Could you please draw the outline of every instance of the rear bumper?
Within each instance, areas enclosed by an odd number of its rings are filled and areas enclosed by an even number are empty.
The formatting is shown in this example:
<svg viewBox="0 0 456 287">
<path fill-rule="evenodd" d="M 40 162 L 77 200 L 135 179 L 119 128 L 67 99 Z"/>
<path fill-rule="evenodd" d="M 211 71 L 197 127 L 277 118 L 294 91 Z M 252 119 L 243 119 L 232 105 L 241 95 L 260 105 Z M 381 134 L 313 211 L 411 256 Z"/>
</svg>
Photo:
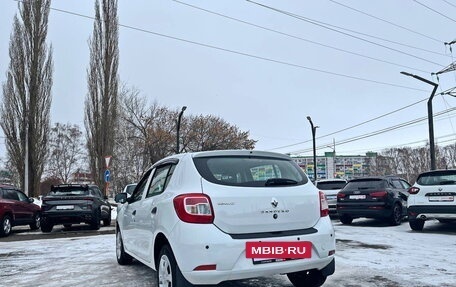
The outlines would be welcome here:
<svg viewBox="0 0 456 287">
<path fill-rule="evenodd" d="M 391 216 L 392 210 L 390 206 L 384 203 L 376 204 L 337 204 L 337 212 L 340 216 L 344 215 L 348 215 L 354 218 L 362 217 L 373 218 L 386 218 Z"/>
<path fill-rule="evenodd" d="M 60 224 L 73 223 L 75 224 L 83 222 L 89 222 L 92 220 L 93 216 L 93 212 L 91 211 L 80 211 L 76 212 L 73 211 L 69 212 L 44 212 L 40 217 L 45 218 L 54 224 Z"/>
<path fill-rule="evenodd" d="M 314 269 L 321 270 L 322 274 L 328 276 L 334 273 L 335 234 L 329 217 L 321 218 L 314 228 L 318 231 L 314 233 L 282 237 L 247 239 L 234 239 L 213 225 L 199 226 L 182 223 L 177 225 L 169 239 L 178 264 L 185 278 L 193 284 L 217 284 L 223 281 L 227 281 L 273 275 L 273 274 L 288 273 Z M 246 257 L 246 242 L 253 241 L 312 241 L 312 258 L 260 264 L 253 264 L 252 259 Z M 214 265 L 216 270 L 195 271 L 196 267 L 206 265 Z M 183 240 L 182 236 L 176 238 L 177 234 L 190 234 Z"/>
<path fill-rule="evenodd" d="M 408 215 L 409 219 L 416 219 L 416 218 L 424 220 L 433 219 L 456 219 L 456 205 L 420 205 L 416 206 L 408 206 Z"/>
</svg>

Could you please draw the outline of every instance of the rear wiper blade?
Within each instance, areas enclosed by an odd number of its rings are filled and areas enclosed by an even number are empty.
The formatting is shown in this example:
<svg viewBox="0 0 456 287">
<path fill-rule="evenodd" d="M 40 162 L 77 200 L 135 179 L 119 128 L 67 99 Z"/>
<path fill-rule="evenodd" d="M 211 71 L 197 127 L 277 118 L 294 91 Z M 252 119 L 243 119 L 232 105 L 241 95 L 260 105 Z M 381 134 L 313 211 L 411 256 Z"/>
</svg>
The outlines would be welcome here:
<svg viewBox="0 0 456 287">
<path fill-rule="evenodd" d="M 298 183 L 297 181 L 291 179 L 281 178 L 270 178 L 265 182 L 265 186 L 275 186 L 290 185 L 294 185 Z"/>
<path fill-rule="evenodd" d="M 456 182 L 456 181 L 452 180 L 444 180 L 446 181 L 442 181 L 438 184 L 443 185 L 448 185 L 455 184 Z"/>
</svg>

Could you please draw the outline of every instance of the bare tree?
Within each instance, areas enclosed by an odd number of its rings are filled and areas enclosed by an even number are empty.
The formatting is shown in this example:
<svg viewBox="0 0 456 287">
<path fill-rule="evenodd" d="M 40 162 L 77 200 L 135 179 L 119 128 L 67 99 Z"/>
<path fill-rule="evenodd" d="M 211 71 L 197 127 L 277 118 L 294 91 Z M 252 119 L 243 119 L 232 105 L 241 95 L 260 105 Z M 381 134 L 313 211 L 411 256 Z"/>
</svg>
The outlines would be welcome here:
<svg viewBox="0 0 456 287">
<path fill-rule="evenodd" d="M 9 159 L 13 171 L 19 175 L 18 183 L 30 197 L 39 194 L 40 182 L 44 169 L 49 131 L 53 64 L 52 57 L 52 48 L 47 46 L 46 40 L 50 7 L 51 0 L 20 1 L 19 6 L 20 19 L 15 15 L 9 48 L 10 62 L 7 74 L 7 79 L 3 86 L 3 95 L 0 113 L 2 119 L 1 125 L 6 137 L 6 146 Z"/>
<path fill-rule="evenodd" d="M 115 161 L 114 148 L 114 133 L 117 126 L 118 114 L 118 85 L 119 81 L 118 72 L 119 53 L 118 48 L 118 31 L 117 0 L 102 0 L 101 3 L 97 0 L 95 2 L 95 18 L 93 34 L 89 41 L 90 49 L 90 66 L 88 69 L 88 93 L 85 104 L 85 124 L 87 136 L 87 144 L 91 169 L 94 176 L 94 180 L 97 185 L 102 186 L 105 166 L 104 156 L 113 156 Z"/>
<path fill-rule="evenodd" d="M 79 164 L 83 156 L 84 146 L 82 136 L 82 132 L 78 125 L 64 124 L 56 123 L 51 130 L 49 144 L 50 151 L 49 152 L 49 159 L 47 164 L 49 176 L 51 178 L 57 178 L 63 183 L 68 183 L 72 174 L 74 174 L 79 168 Z"/>
<path fill-rule="evenodd" d="M 198 151 L 224 149 L 253 149 L 257 141 L 249 139 L 249 132 L 240 131 L 238 127 L 230 124 L 218 117 L 211 115 L 205 116 L 201 115 L 199 116 L 193 116 L 189 118 L 188 123 L 184 120 L 183 129 L 183 151 Z"/>
</svg>

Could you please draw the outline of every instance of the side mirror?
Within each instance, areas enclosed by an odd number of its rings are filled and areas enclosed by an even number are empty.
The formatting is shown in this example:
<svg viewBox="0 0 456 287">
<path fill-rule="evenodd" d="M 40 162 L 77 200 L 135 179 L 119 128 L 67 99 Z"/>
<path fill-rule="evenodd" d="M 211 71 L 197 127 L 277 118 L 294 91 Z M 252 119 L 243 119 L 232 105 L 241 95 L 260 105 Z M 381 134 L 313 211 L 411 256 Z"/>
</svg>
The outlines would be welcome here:
<svg viewBox="0 0 456 287">
<path fill-rule="evenodd" d="M 28 201 L 29 203 L 33 203 L 34 202 L 34 198 L 29 198 Z"/>
<path fill-rule="evenodd" d="M 115 202 L 123 204 L 127 202 L 127 193 L 118 193 L 120 194 L 116 194 L 115 198 Z"/>
</svg>

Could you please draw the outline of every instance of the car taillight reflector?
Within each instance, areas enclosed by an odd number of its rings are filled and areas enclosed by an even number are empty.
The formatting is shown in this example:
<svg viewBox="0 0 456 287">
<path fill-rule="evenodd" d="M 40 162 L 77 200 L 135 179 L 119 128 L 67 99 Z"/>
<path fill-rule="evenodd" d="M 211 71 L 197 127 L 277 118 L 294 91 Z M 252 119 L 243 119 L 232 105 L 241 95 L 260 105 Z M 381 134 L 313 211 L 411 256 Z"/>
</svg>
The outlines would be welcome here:
<svg viewBox="0 0 456 287">
<path fill-rule="evenodd" d="M 408 192 L 410 193 L 408 194 L 416 194 L 421 190 L 417 187 L 413 187 L 409 188 Z"/>
<path fill-rule="evenodd" d="M 328 202 L 327 202 L 325 194 L 321 191 L 319 191 L 320 203 L 320 216 L 323 217 L 328 216 L 329 214 L 329 209 Z"/>
<path fill-rule="evenodd" d="M 216 264 L 211 264 L 209 265 L 201 265 L 196 267 L 193 271 L 205 271 L 216 270 Z"/>
<path fill-rule="evenodd" d="M 173 202 L 176 213 L 181 220 L 188 223 L 194 223 L 209 224 L 213 223 L 214 218 L 214 214 L 210 198 L 206 195 L 198 193 L 192 194 L 186 194 L 180 195 L 174 198 Z"/>
<path fill-rule="evenodd" d="M 387 192 L 385 191 L 377 191 L 375 192 L 371 192 L 370 195 L 371 197 L 376 198 L 382 198 L 387 196 Z"/>
</svg>

